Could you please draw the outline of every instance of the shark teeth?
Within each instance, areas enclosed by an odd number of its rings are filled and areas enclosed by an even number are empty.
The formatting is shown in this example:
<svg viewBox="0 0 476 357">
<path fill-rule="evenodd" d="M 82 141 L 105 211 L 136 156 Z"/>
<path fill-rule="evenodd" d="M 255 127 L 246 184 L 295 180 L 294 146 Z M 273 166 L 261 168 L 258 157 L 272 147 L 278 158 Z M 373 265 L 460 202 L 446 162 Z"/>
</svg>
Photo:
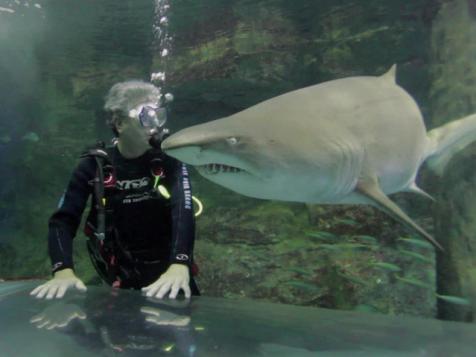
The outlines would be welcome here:
<svg viewBox="0 0 476 357">
<path fill-rule="evenodd" d="M 242 171 L 241 169 L 234 167 L 222 164 L 209 164 L 201 166 L 207 174 L 229 173 L 237 173 Z"/>
</svg>

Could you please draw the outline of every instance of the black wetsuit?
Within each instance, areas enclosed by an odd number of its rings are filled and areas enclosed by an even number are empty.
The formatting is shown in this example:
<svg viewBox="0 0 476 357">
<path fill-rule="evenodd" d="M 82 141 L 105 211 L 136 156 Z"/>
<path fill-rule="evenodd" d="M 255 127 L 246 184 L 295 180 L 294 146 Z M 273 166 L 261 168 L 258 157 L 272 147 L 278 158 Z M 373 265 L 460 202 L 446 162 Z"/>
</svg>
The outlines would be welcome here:
<svg viewBox="0 0 476 357">
<path fill-rule="evenodd" d="M 162 153 L 152 150 L 137 158 L 127 159 L 122 156 L 116 146 L 107 150 L 113 169 L 112 174 L 113 184 L 105 188 L 106 206 L 106 239 L 114 242 L 114 264 L 117 268 L 113 280 L 102 277 L 107 283 L 124 288 L 140 288 L 153 282 L 173 263 L 185 264 L 191 269 L 195 229 L 194 214 L 189 176 L 185 165 Z M 86 230 L 93 231 L 97 220 L 96 199 L 92 183 L 96 175 L 97 165 L 95 159 L 90 156 L 82 159 L 73 174 L 57 210 L 49 220 L 48 246 L 54 272 L 67 268 L 73 268 L 72 253 L 72 241 L 75 235 L 88 199 L 92 195 L 92 207 L 86 223 Z M 154 179 L 152 172 L 160 175 L 160 182 L 172 196 L 168 199 L 153 189 Z M 199 294 L 191 274 L 191 283 L 192 293 Z M 155 163 L 152 171 L 151 162 Z"/>
</svg>

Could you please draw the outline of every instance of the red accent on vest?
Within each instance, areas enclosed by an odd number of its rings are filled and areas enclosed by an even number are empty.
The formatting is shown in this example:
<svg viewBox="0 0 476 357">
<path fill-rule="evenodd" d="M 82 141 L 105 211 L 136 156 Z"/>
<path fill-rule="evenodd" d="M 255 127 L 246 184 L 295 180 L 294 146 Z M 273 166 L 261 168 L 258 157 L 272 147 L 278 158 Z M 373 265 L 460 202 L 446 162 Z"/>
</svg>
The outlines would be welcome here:
<svg viewBox="0 0 476 357">
<path fill-rule="evenodd" d="M 114 188 L 116 185 L 116 178 L 113 172 L 109 172 L 104 178 L 104 188 Z"/>
<path fill-rule="evenodd" d="M 198 276 L 199 272 L 199 268 L 197 264 L 195 263 L 193 263 L 191 267 L 191 272 L 192 276 Z"/>
</svg>

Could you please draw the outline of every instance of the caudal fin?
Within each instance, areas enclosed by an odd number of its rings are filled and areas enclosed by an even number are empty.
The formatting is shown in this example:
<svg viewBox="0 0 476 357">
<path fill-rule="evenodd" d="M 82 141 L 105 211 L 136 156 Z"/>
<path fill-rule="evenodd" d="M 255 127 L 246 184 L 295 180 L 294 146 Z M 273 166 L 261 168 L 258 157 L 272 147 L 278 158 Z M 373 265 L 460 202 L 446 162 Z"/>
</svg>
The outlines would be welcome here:
<svg viewBox="0 0 476 357">
<path fill-rule="evenodd" d="M 443 173 L 444 169 L 455 153 L 463 149 L 474 141 L 476 141 L 476 114 L 472 114 L 472 115 L 456 120 L 450 122 L 440 127 L 434 129 L 428 132 L 429 145 L 427 146 L 426 159 L 429 167 L 439 175 Z"/>
</svg>

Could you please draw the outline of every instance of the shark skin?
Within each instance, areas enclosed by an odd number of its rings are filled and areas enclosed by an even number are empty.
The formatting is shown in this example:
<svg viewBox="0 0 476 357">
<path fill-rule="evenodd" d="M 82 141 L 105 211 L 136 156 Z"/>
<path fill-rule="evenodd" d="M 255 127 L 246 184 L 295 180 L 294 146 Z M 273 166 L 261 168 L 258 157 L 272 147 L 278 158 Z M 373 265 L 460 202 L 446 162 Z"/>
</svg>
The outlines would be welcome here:
<svg viewBox="0 0 476 357">
<path fill-rule="evenodd" d="M 396 65 L 382 76 L 364 76 L 343 78 L 296 90 L 270 99 L 230 116 L 180 130 L 163 141 L 162 148 L 167 154 L 195 167 L 201 175 L 213 182 L 246 196 L 263 199 L 300 202 L 312 204 L 370 204 L 379 208 L 421 235 L 442 251 L 441 246 L 388 198 L 389 194 L 405 191 L 431 197 L 416 186 L 415 180 L 420 166 L 428 158 L 434 161 L 436 170 L 446 163 L 451 155 L 476 139 L 476 116 L 470 116 L 450 123 L 427 133 L 419 107 L 412 97 L 395 82 Z"/>
</svg>

